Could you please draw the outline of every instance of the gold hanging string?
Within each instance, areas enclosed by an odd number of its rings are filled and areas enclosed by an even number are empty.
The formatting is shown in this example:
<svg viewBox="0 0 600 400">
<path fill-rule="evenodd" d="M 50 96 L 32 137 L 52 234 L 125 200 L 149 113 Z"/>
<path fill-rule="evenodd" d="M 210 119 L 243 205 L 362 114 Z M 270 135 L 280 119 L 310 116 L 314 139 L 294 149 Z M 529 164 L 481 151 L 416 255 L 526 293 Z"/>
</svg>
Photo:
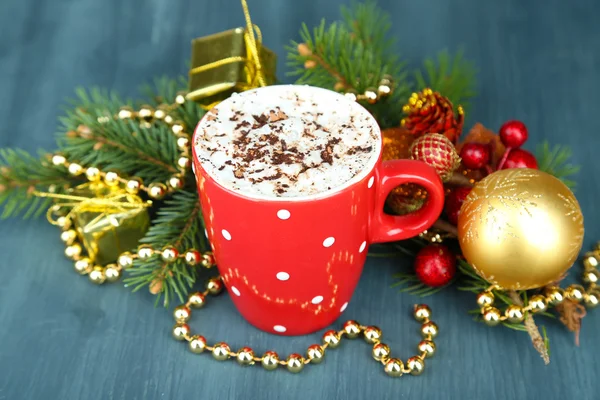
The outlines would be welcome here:
<svg viewBox="0 0 600 400">
<path fill-rule="evenodd" d="M 246 23 L 246 28 L 244 32 L 244 39 L 246 51 L 246 56 L 233 56 L 222 59 L 203 65 L 193 68 L 189 72 L 190 76 L 202 73 L 226 65 L 234 63 L 244 63 L 245 81 L 238 86 L 242 91 L 261 86 L 267 86 L 266 81 L 260 60 L 260 51 L 262 44 L 262 35 L 258 26 L 252 24 L 248 7 L 246 0 L 241 0 Z"/>
</svg>

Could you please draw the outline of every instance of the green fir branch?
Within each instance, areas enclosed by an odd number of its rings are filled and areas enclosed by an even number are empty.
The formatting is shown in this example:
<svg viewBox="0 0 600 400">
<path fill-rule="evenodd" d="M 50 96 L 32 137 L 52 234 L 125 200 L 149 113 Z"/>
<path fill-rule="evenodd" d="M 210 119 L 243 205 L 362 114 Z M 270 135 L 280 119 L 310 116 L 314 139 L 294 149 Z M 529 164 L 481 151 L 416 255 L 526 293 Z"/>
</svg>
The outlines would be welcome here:
<svg viewBox="0 0 600 400">
<path fill-rule="evenodd" d="M 45 192 L 52 191 L 56 193 L 61 193 L 78 179 L 73 178 L 63 166 L 55 166 L 50 163 L 47 157 L 40 152 L 39 158 L 34 156 L 23 150 L 5 148 L 0 150 L 0 204 L 3 209 L 0 215 L 2 219 L 19 216 L 25 219 L 32 217 L 38 217 L 48 209 L 52 203 L 52 198 L 42 198 L 34 195 L 35 191 Z"/>
<path fill-rule="evenodd" d="M 569 179 L 580 171 L 580 166 L 571 164 L 572 151 L 568 146 L 558 145 L 551 146 L 547 140 L 538 145 L 536 152 L 536 158 L 538 162 L 538 166 L 539 170 L 550 174 L 561 180 L 571 189 L 575 189 L 576 185 L 576 180 Z"/>
<path fill-rule="evenodd" d="M 448 97 L 454 106 L 461 105 L 466 111 L 470 105 L 469 101 L 477 94 L 475 86 L 476 78 L 476 70 L 474 66 L 471 62 L 464 58 L 464 51 L 461 49 L 452 56 L 447 50 L 440 51 L 435 59 L 429 58 L 424 61 L 423 66 L 423 71 L 419 70 L 415 71 L 415 78 L 418 90 L 429 88 L 440 93 L 444 96 Z"/>
<path fill-rule="evenodd" d="M 351 37 L 366 47 L 371 47 L 373 50 L 382 54 L 387 53 L 391 53 L 395 42 L 393 38 L 389 38 L 387 35 L 392 26 L 390 15 L 379 8 L 375 1 L 370 0 L 363 3 L 353 1 L 349 7 L 344 5 L 341 6 L 341 13 L 346 27 L 351 33 Z"/>
</svg>

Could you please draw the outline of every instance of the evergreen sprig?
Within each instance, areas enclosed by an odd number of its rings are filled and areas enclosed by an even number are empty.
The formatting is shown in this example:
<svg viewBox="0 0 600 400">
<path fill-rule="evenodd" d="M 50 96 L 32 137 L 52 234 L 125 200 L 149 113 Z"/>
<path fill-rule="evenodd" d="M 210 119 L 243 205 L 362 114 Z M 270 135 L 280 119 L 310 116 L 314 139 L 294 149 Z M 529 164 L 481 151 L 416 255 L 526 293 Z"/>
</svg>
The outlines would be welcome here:
<svg viewBox="0 0 600 400">
<path fill-rule="evenodd" d="M 60 193 L 76 179 L 68 174 L 68 172 L 64 167 L 52 165 L 44 153 L 40 152 L 40 156 L 36 157 L 21 149 L 13 149 L 5 148 L 0 150 L 0 204 L 3 208 L 0 218 L 6 218 L 20 216 L 24 218 L 36 217 L 44 213 L 51 204 L 52 200 L 48 198 L 42 198 L 34 195 L 34 191 L 46 191 L 51 190 L 56 193 Z"/>
<path fill-rule="evenodd" d="M 574 189 L 576 186 L 576 181 L 572 180 L 571 177 L 579 172 L 580 166 L 571 164 L 572 151 L 568 146 L 558 145 L 551 146 L 548 141 L 544 141 L 536 148 L 536 158 L 538 162 L 538 166 L 539 170 L 546 172 L 554 176 L 563 181 L 569 188 Z"/>
<path fill-rule="evenodd" d="M 464 58 L 464 52 L 461 48 L 453 57 L 448 50 L 440 51 L 435 59 L 431 58 L 426 59 L 423 64 L 423 70 L 415 70 L 415 77 L 418 91 L 428 87 L 440 93 L 444 96 L 448 97 L 454 106 L 462 105 L 466 112 L 470 105 L 468 101 L 477 94 L 475 85 L 476 79 L 476 69 L 472 62 Z"/>
</svg>

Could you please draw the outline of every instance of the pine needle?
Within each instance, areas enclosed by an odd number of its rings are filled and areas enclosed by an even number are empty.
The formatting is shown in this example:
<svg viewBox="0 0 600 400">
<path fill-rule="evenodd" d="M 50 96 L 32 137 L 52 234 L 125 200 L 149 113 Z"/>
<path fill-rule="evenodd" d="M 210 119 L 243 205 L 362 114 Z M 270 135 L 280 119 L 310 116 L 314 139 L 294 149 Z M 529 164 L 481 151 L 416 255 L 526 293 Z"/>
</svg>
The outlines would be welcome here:
<svg viewBox="0 0 600 400">
<path fill-rule="evenodd" d="M 566 185 L 573 190 L 576 186 L 576 181 L 569 179 L 580 171 L 580 166 L 571 164 L 572 151 L 568 146 L 560 145 L 551 146 L 548 141 L 544 141 L 536 148 L 536 158 L 538 162 L 538 166 L 539 170 L 550 174 L 561 180 Z"/>
</svg>

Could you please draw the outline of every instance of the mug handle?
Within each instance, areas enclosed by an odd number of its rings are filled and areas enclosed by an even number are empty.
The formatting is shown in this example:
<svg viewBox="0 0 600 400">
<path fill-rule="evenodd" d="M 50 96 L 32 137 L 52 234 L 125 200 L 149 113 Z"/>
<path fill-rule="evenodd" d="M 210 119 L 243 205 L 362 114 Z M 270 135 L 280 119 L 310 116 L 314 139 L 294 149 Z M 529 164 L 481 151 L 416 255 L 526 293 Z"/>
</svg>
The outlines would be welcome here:
<svg viewBox="0 0 600 400">
<path fill-rule="evenodd" d="M 380 164 L 377 175 L 379 183 L 376 187 L 377 192 L 374 210 L 370 225 L 370 237 L 371 243 L 378 243 L 402 240 L 416 236 L 431 226 L 437 220 L 441 213 L 444 205 L 444 189 L 441 179 L 433 168 L 423 162 L 412 160 L 391 160 Z M 413 183 L 421 186 L 428 191 L 428 199 L 424 206 L 416 212 L 400 216 L 394 216 L 384 213 L 383 209 L 386 198 L 393 189 L 404 183 Z"/>
</svg>

